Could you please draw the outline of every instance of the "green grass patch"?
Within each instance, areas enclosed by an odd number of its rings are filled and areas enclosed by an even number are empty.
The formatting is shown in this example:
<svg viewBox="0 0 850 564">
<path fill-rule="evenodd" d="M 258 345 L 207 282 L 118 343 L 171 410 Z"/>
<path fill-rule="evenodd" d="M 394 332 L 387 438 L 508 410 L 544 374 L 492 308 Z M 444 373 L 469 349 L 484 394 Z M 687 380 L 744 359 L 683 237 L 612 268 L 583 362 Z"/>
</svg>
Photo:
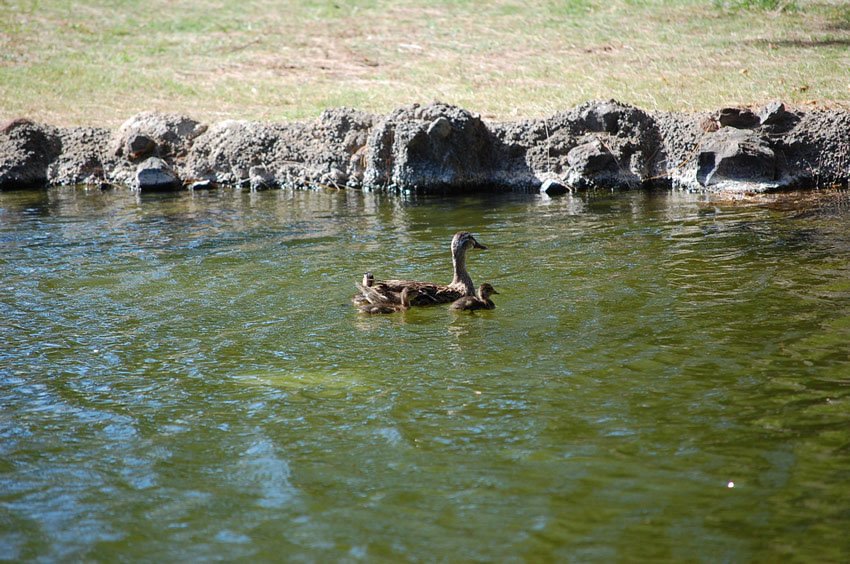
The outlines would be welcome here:
<svg viewBox="0 0 850 564">
<path fill-rule="evenodd" d="M 529 0 L 437 0 L 429 3 L 400 0 L 277 2 L 262 0 L 208 2 L 151 0 L 143 5 L 123 0 L 95 0 L 84 4 L 57 0 L 11 0 L 0 3 L 0 118 L 25 116 L 62 125 L 85 124 L 114 126 L 138 111 L 153 110 L 185 113 L 204 120 L 231 118 L 280 120 L 315 116 L 328 106 L 346 105 L 383 113 L 401 105 L 437 99 L 469 108 L 495 120 L 543 116 L 593 98 L 612 98 L 651 109 L 700 110 L 727 104 L 757 104 L 777 97 L 793 104 L 842 104 L 850 93 L 850 5 L 830 0 Z"/>
</svg>

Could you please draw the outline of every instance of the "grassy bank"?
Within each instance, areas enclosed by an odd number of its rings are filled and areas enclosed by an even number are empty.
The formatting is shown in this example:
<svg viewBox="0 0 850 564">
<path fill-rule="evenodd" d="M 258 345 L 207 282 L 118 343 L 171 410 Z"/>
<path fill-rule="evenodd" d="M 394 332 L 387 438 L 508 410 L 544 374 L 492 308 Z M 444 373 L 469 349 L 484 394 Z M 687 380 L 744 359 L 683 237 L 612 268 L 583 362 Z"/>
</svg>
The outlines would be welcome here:
<svg viewBox="0 0 850 564">
<path fill-rule="evenodd" d="M 115 126 L 133 113 L 148 109 L 186 113 L 201 119 L 245 118 L 275 120 L 316 116 L 323 108 L 344 105 L 382 112 L 406 103 L 438 99 L 473 109 L 490 118 L 539 117 L 593 98 L 614 98 L 650 109 L 699 110 L 726 104 L 750 104 L 778 98 L 794 103 L 836 104 L 850 98 L 850 6 L 841 0 L 730 0 L 726 1 L 666 0 L 443 0 L 420 2 L 391 0 L 282 2 L 221 0 L 216 2 L 151 0 L 143 4 L 124 0 L 97 0 L 84 3 L 59 0 L 0 0 L 0 119 L 23 115 L 60 125 L 83 124 Z"/>
</svg>

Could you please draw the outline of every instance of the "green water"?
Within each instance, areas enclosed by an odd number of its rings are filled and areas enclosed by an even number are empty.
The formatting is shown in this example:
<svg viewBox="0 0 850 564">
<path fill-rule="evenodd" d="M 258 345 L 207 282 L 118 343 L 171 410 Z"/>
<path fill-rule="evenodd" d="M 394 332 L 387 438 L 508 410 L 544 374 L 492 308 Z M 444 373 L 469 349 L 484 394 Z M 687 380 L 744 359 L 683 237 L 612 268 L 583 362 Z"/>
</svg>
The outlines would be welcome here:
<svg viewBox="0 0 850 564">
<path fill-rule="evenodd" d="M 715 203 L 690 195 L 585 195 L 548 200 L 535 195 L 449 199 L 407 199 L 350 192 L 218 192 L 152 196 L 53 188 L 43 192 L 0 193 L 0 558 L 14 560 L 112 560 L 467 561 L 848 561 L 850 548 L 850 206 L 843 195 L 793 208 Z M 468 315 L 437 307 L 377 318 L 358 315 L 348 300 L 361 273 L 449 281 L 448 240 L 460 229 L 470 229 L 489 250 L 470 252 L 468 264 L 475 283 L 491 282 L 499 291 L 496 311 Z"/>
</svg>

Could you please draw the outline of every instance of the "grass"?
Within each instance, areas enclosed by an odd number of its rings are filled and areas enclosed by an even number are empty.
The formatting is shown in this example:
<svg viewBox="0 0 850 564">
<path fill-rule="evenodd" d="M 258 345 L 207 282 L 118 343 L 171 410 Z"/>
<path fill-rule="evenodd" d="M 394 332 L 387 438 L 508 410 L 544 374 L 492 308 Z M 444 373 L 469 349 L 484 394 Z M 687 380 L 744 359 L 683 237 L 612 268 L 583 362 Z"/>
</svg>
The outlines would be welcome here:
<svg viewBox="0 0 850 564">
<path fill-rule="evenodd" d="M 850 96 L 850 5 L 842 0 L 441 0 L 284 1 L 256 0 L 182 1 L 150 0 L 143 5 L 127 0 L 0 0 L 0 120 L 23 116 L 55 124 L 115 126 L 137 111 L 154 110 L 183 113 L 208 121 L 232 118 L 283 120 L 317 116 L 324 108 L 345 105 L 382 113 L 404 104 L 438 99 L 474 110 L 491 119 L 545 116 L 593 98 L 613 98 L 649 109 L 702 110 L 729 104 L 756 104 L 776 98 L 794 104 L 844 104 Z"/>
</svg>

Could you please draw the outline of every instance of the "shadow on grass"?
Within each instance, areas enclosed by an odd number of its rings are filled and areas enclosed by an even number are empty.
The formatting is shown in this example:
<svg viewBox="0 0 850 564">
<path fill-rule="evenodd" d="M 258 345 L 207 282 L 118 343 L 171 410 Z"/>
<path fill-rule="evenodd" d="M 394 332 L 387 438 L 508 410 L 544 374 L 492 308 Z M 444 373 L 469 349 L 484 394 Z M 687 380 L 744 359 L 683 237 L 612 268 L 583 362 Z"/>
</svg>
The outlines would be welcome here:
<svg viewBox="0 0 850 564">
<path fill-rule="evenodd" d="M 783 47 L 792 48 L 812 48 L 835 47 L 850 47 L 850 38 L 846 39 L 826 38 L 822 39 L 782 39 L 778 40 L 762 39 L 758 39 L 747 42 L 754 45 L 763 46 Z"/>
</svg>

